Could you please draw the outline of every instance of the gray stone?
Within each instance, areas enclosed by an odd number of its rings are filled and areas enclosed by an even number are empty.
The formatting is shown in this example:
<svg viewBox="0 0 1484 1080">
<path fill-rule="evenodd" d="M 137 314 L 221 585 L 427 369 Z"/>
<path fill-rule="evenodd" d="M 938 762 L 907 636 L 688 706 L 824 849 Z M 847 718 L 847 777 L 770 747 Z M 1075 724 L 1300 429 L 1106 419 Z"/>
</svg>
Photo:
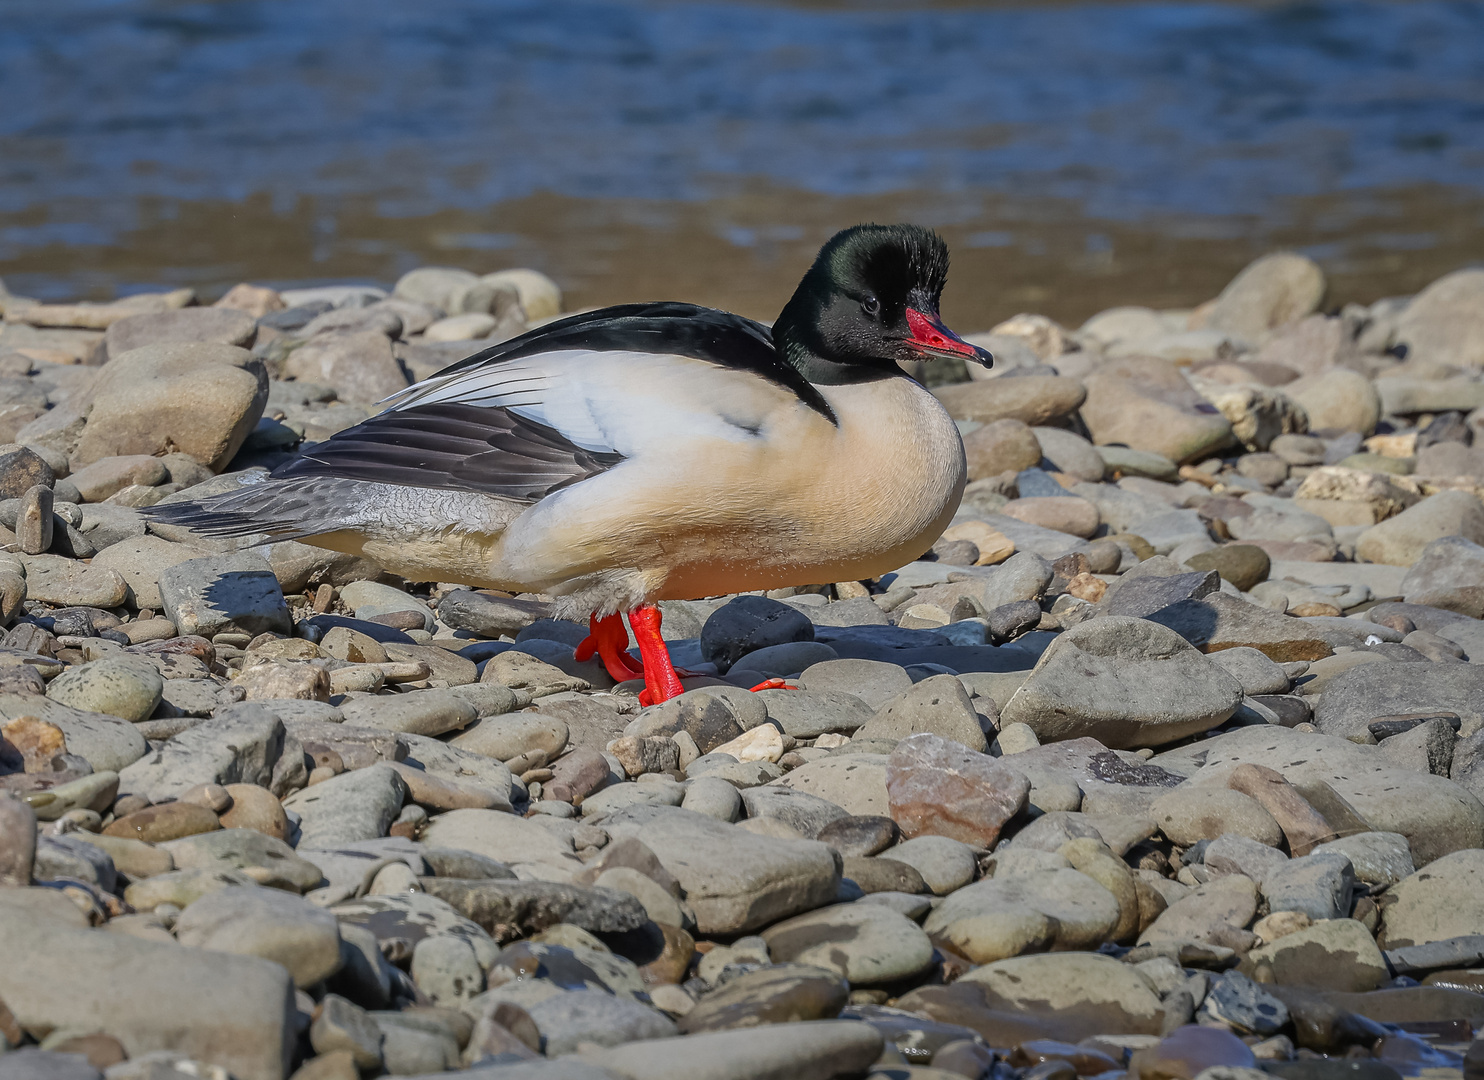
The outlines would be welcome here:
<svg viewBox="0 0 1484 1080">
<path fill-rule="evenodd" d="M 1391 888 L 1388 893 L 1391 903 L 1382 908 L 1382 935 L 1384 948 L 1391 949 L 1424 944 L 1477 934 L 1484 921 L 1484 850 L 1458 850 L 1433 861 Z"/>
<path fill-rule="evenodd" d="M 149 749 L 144 737 L 132 724 L 111 715 L 81 711 L 43 697 L 14 694 L 0 694 L 0 723 L 10 722 L 23 716 L 34 716 L 61 729 L 67 741 L 68 752 L 84 758 L 96 772 L 119 772 L 143 757 Z"/>
<path fill-rule="evenodd" d="M 112 859 L 107 853 L 81 839 L 69 835 L 53 836 L 41 835 L 36 838 L 33 875 L 38 882 L 66 878 L 87 882 L 96 885 L 104 892 L 113 892 L 116 884 L 116 872 Z M 21 884 L 29 884 L 29 879 Z"/>
<path fill-rule="evenodd" d="M 940 896 L 949 894 L 973 881 L 978 869 L 974 849 L 959 841 L 946 837 L 928 835 L 906 840 L 881 852 L 882 858 L 906 864 L 917 870 L 930 890 Z"/>
<path fill-rule="evenodd" d="M 588 1048 L 584 1044 L 600 1046 L 616 1046 L 644 1039 L 664 1038 L 678 1033 L 674 1022 L 655 1010 L 628 999 L 592 990 L 578 990 L 556 996 L 530 1006 L 528 1011 L 541 1033 L 543 1050 L 552 1057 Z"/>
<path fill-rule="evenodd" d="M 886 787 L 886 755 L 874 753 L 853 753 L 811 761 L 790 771 L 775 783 L 779 786 L 806 792 L 838 805 L 851 814 L 860 816 L 877 815 L 890 816 L 890 802 Z"/>
<path fill-rule="evenodd" d="M 722 779 L 701 775 L 687 784 L 684 797 L 680 805 L 684 809 L 727 822 L 734 822 L 741 812 L 742 802 L 740 793 L 735 786 Z"/>
<path fill-rule="evenodd" d="M 1274 1035 L 1289 1024 L 1289 1012 L 1284 1004 L 1246 976 L 1230 970 L 1211 982 L 1202 1011 L 1240 1033 L 1264 1036 Z"/>
<path fill-rule="evenodd" d="M 769 719 L 776 722 L 786 734 L 798 739 L 811 739 L 826 733 L 853 733 L 873 717 L 872 707 L 855 694 L 836 690 L 801 690 L 779 689 L 760 691 L 758 697 L 767 706 Z M 827 663 L 872 663 L 868 661 L 827 661 Z M 821 664 L 807 670 L 814 670 Z"/>
<path fill-rule="evenodd" d="M 1429 544 L 1443 537 L 1459 536 L 1475 544 L 1484 544 L 1484 507 L 1476 497 L 1464 491 L 1445 490 L 1430 496 L 1399 514 L 1367 529 L 1356 541 L 1356 557 L 1364 561 L 1408 567 L 1418 562 Z"/>
<path fill-rule="evenodd" d="M 847 694 L 865 702 L 871 709 L 877 709 L 912 685 L 911 679 L 900 665 L 871 660 L 853 659 L 830 660 L 811 666 L 802 673 L 799 684 L 804 690 Z"/>
<path fill-rule="evenodd" d="M 75 666 L 54 678 L 47 688 L 48 697 L 74 709 L 111 715 L 133 722 L 145 720 L 153 713 L 163 694 L 164 682 L 156 668 L 145 659 L 132 657 L 106 657 L 86 664 Z"/>
<path fill-rule="evenodd" d="M 422 879 L 422 888 L 427 894 L 447 901 L 455 910 L 498 936 L 509 936 L 515 932 L 529 936 L 559 923 L 576 926 L 594 933 L 622 933 L 639 929 L 647 922 L 644 908 L 634 896 L 609 889 L 542 881 L 472 880 L 431 877 Z"/>
<path fill-rule="evenodd" d="M 1472 664 L 1443 665 L 1434 663 L 1404 664 L 1391 663 L 1357 666 L 1336 676 L 1325 688 L 1314 711 L 1314 724 L 1321 732 L 1356 741 L 1370 741 L 1367 724 L 1380 717 L 1425 711 L 1457 714 L 1463 722 L 1462 734 L 1468 736 L 1484 727 L 1484 667 Z"/>
<path fill-rule="evenodd" d="M 492 810 L 474 809 L 459 809 L 436 815 L 425 828 L 422 839 L 426 844 L 468 851 L 502 863 L 535 878 L 565 880 L 582 868 L 582 863 L 576 858 L 570 833 L 560 833 L 544 827 L 536 821 Z M 616 786 L 639 788 L 651 785 L 633 784 Z"/>
<path fill-rule="evenodd" d="M 1093 949 L 1107 939 L 1119 922 L 1119 904 L 1111 892 L 1093 879 L 1073 869 L 1053 869 L 1026 876 L 996 877 L 965 886 L 947 896 L 929 915 L 923 926 L 929 935 L 952 934 L 952 927 L 964 920 L 1001 915 L 1009 911 L 1034 913 L 1054 920 L 1048 929 L 1055 948 L 1065 950 Z"/>
<path fill-rule="evenodd" d="M 1455 744 L 1454 722 L 1449 719 L 1434 717 L 1401 733 L 1381 739 L 1378 745 L 1381 753 L 1402 768 L 1442 776 L 1449 776 Z"/>
<path fill-rule="evenodd" d="M 1480 313 L 1480 302 L 1484 295 L 1484 273 L 1476 269 L 1462 269 L 1446 275 L 1431 284 L 1410 301 L 1398 317 L 1396 324 L 1396 342 L 1407 347 L 1409 359 L 1467 369 L 1484 367 L 1484 317 Z"/>
<path fill-rule="evenodd" d="M 411 973 L 415 986 L 435 1005 L 457 1009 L 483 992 L 485 983 L 484 974 L 474 949 L 466 942 L 452 936 L 437 936 L 423 939 L 414 948 L 411 965 Z"/>
<path fill-rule="evenodd" d="M 374 765 L 368 768 L 346 772 L 294 793 L 283 800 L 284 808 L 297 814 L 301 820 L 299 846 L 309 848 L 330 847 L 384 836 L 407 797 L 407 785 L 397 771 L 386 765 Z"/>
<path fill-rule="evenodd" d="M 1350 861 L 1356 880 L 1372 886 L 1391 886 L 1416 872 L 1407 838 L 1397 833 L 1383 832 L 1364 832 L 1334 840 L 1316 847 L 1311 854 L 1316 855 L 1331 853 L 1343 856 Z"/>
<path fill-rule="evenodd" d="M 228 629 L 253 635 L 270 631 L 291 634 L 293 627 L 281 588 L 267 561 L 255 552 L 237 552 L 190 560 L 164 569 L 160 575 L 159 586 L 164 612 L 176 625 L 180 633 L 210 637 Z"/>
<path fill-rule="evenodd" d="M 107 1031 L 119 1039 L 132 1059 L 164 1049 L 222 1067 L 239 1080 L 281 1080 L 288 1070 L 296 1043 L 296 1012 L 292 981 L 282 965 L 253 957 L 191 949 L 177 944 L 82 928 L 78 924 L 8 907 L 0 917 L 0 952 L 7 960 L 0 968 L 0 994 L 22 1027 L 31 1030 Z"/>
<path fill-rule="evenodd" d="M 833 853 L 825 845 L 807 841 L 782 840 L 754 835 L 706 816 L 671 807 L 633 807 L 614 814 L 602 823 L 611 836 L 633 836 L 648 846 L 683 887 L 701 934 L 729 934 L 749 931 L 833 900 L 840 878 Z"/>
<path fill-rule="evenodd" d="M 1166 607 L 1184 600 L 1201 598 L 1219 590 L 1219 575 L 1214 571 L 1175 574 L 1167 576 L 1148 573 L 1135 577 L 1131 571 L 1116 583 L 1097 606 L 1102 614 L 1144 618 Z"/>
<path fill-rule="evenodd" d="M 435 937 L 453 937 L 468 944 L 474 951 L 482 967 L 488 967 L 500 952 L 499 947 L 481 927 L 458 914 L 446 902 L 420 892 L 386 895 L 366 895 L 337 904 L 329 909 L 342 926 L 359 927 L 373 934 L 382 947 L 399 940 L 414 947 L 423 940 Z"/>
<path fill-rule="evenodd" d="M 441 689 L 410 691 L 393 697 L 377 695 L 344 702 L 341 708 L 347 722 L 363 726 L 429 737 L 463 729 L 477 720 L 477 710 L 473 704 L 449 690 Z"/>
<path fill-rule="evenodd" d="M 903 739 L 918 733 L 932 733 L 962 744 L 976 751 L 984 752 L 988 745 L 979 717 L 962 683 L 955 675 L 939 675 L 924 679 L 886 703 L 856 734 L 862 738 Z"/>
<path fill-rule="evenodd" d="M 1173 632 L 1144 620 L 1112 616 L 1082 622 L 1057 638 L 1001 712 L 1002 723 L 1026 723 L 1043 743 L 1094 734 L 1104 745 L 1117 748 L 1156 745 L 1215 727 L 1232 715 L 1241 699 L 1241 685 L 1228 673 L 1204 657 Z"/>
<path fill-rule="evenodd" d="M 1040 446 L 1044 461 L 1054 470 L 1069 474 L 1082 480 L 1096 482 L 1102 480 L 1106 467 L 1103 458 L 1092 444 L 1078 435 L 1061 428 L 1038 427 L 1032 429 Z"/>
<path fill-rule="evenodd" d="M 357 1067 L 363 1069 L 376 1069 L 382 1062 L 381 1050 L 383 1039 L 381 1030 L 362 1008 L 334 993 L 325 995 L 309 1033 L 310 1041 L 316 1053 L 322 1055 L 341 1050 L 350 1051 Z"/>
<path fill-rule="evenodd" d="M 268 787 L 285 746 L 286 732 L 278 717 L 260 705 L 246 704 L 222 710 L 220 714 L 176 735 L 159 748 L 120 771 L 119 789 L 122 794 L 140 794 L 154 803 L 170 801 L 197 784 L 227 784 L 245 783 Z"/>
<path fill-rule="evenodd" d="M 283 841 L 249 828 L 226 828 L 186 837 L 159 845 L 160 849 L 169 853 L 177 869 L 241 870 L 261 885 L 303 893 L 319 886 L 324 875 L 317 865 L 296 855 L 291 847 Z"/>
<path fill-rule="evenodd" d="M 933 962 L 933 945 L 916 923 L 881 904 L 837 904 L 777 923 L 762 934 L 774 961 L 808 964 L 839 972 L 854 986 L 888 984 L 921 975 Z"/>
<path fill-rule="evenodd" d="M 577 1055 L 582 1062 L 603 1067 L 624 1080 L 752 1080 L 757 1077 L 796 1080 L 835 1080 L 864 1074 L 882 1053 L 883 1036 L 871 1025 L 855 1021 L 819 1020 L 806 1022 L 768 1024 L 765 1038 L 754 1028 L 699 1033 L 680 1037 L 637 1041 Z"/>
<path fill-rule="evenodd" d="M 278 889 L 233 887 L 211 892 L 190 904 L 176 920 L 175 935 L 182 944 L 215 951 L 260 957 L 277 962 L 287 968 L 299 988 L 311 986 L 330 976 L 341 964 L 340 939 L 335 916 L 309 902 Z"/>
<path fill-rule="evenodd" d="M 822 798 L 798 790 L 770 785 L 746 788 L 740 794 L 749 819 L 769 817 L 781 820 L 807 839 L 816 839 L 824 827 L 849 815 L 844 809 Z"/>
<path fill-rule="evenodd" d="M 1228 874 L 1241 874 L 1262 885 L 1270 875 L 1285 866 L 1290 861 L 1279 849 L 1239 834 L 1223 834 L 1210 842 L 1205 851 L 1203 862 L 1212 877 Z"/>
<path fill-rule="evenodd" d="M 1403 579 L 1401 589 L 1405 602 L 1444 608 L 1476 619 L 1484 617 L 1484 547 L 1461 536 L 1447 536 L 1432 541 L 1426 545 Z"/>
<path fill-rule="evenodd" d="M 1272 912 L 1295 911 L 1306 914 L 1315 921 L 1348 917 L 1355 880 L 1353 869 L 1348 858 L 1337 852 L 1330 851 L 1293 859 L 1269 872 L 1260 885 Z"/>
<path fill-rule="evenodd" d="M 1289 680 L 1283 668 L 1256 649 L 1248 647 L 1237 647 L 1217 651 L 1209 654 L 1212 661 L 1223 668 L 1241 684 L 1244 695 L 1250 696 L 1287 694 L 1289 687 Z"/>
<path fill-rule="evenodd" d="M 790 678 L 798 675 L 810 666 L 837 658 L 837 652 L 829 645 L 815 641 L 799 641 L 770 646 L 744 654 L 732 665 L 739 671 L 754 672 L 771 678 Z"/>
</svg>

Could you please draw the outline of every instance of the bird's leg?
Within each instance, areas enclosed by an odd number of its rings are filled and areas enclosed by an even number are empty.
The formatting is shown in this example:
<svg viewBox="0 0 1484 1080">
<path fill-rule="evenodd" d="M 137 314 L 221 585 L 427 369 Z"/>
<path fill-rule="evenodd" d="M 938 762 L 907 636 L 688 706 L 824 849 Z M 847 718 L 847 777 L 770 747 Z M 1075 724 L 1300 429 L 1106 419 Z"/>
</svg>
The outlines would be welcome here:
<svg viewBox="0 0 1484 1080">
<path fill-rule="evenodd" d="M 595 615 L 590 617 L 590 635 L 577 646 L 574 655 L 576 660 L 585 661 L 597 654 L 611 677 L 618 683 L 643 677 L 643 671 L 627 653 L 628 635 L 623 625 L 622 616 L 615 613 L 599 620 Z"/>
<path fill-rule="evenodd" d="M 661 635 L 662 613 L 655 605 L 641 605 L 629 613 L 629 620 L 639 647 L 643 666 L 646 689 L 639 696 L 640 704 L 646 706 L 660 703 L 682 694 L 684 689 Z"/>
</svg>

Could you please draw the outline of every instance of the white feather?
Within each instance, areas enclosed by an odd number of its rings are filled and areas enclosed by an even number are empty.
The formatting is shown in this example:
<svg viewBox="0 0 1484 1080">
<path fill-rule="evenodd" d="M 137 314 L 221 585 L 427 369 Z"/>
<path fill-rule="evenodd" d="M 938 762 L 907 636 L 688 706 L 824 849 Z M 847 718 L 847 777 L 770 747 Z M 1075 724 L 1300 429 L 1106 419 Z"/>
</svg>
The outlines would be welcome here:
<svg viewBox="0 0 1484 1080">
<path fill-rule="evenodd" d="M 430 378 L 392 399 L 392 410 L 442 402 L 501 408 L 551 428 L 576 445 L 593 452 L 616 452 L 626 457 L 673 448 L 691 438 L 720 438 L 739 442 L 751 437 L 787 391 L 756 375 L 673 354 L 582 350 L 559 350 Z"/>
</svg>

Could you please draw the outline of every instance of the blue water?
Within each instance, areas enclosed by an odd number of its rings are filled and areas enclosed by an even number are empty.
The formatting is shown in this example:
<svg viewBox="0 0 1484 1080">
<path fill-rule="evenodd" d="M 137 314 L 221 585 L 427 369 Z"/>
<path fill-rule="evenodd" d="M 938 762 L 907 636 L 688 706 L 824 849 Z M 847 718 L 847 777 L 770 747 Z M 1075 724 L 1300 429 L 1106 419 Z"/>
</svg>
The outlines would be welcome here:
<svg viewBox="0 0 1484 1080">
<path fill-rule="evenodd" d="M 517 2 L 510 0 L 5 0 L 0 28 L 0 272 L 28 271 L 32 253 L 115 246 L 145 218 L 184 203 L 265 197 L 285 212 L 305 196 L 324 208 L 355 199 L 387 218 L 479 210 L 546 191 L 578 199 L 708 200 L 750 184 L 838 197 L 909 191 L 1072 200 L 1089 217 L 1115 221 L 1282 216 L 1287 199 L 1432 184 L 1484 193 L 1484 3 L 1438 0 L 1275 4 L 1135 3 L 1005 6 L 796 6 L 737 3 Z M 499 248 L 508 239 L 497 233 L 469 236 L 466 246 Z M 989 229 L 964 242 L 995 246 L 1006 235 Z"/>
</svg>

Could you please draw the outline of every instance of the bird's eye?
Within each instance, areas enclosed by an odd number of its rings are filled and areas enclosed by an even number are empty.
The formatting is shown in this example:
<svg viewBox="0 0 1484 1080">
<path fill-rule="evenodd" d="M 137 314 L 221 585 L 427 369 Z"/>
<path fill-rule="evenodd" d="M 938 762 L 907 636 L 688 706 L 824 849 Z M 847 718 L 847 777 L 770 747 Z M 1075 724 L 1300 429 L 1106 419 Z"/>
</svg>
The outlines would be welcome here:
<svg viewBox="0 0 1484 1080">
<path fill-rule="evenodd" d="M 881 308 L 880 301 L 874 296 L 867 295 L 861 303 L 862 309 L 867 316 L 874 317 L 880 313 Z"/>
</svg>

